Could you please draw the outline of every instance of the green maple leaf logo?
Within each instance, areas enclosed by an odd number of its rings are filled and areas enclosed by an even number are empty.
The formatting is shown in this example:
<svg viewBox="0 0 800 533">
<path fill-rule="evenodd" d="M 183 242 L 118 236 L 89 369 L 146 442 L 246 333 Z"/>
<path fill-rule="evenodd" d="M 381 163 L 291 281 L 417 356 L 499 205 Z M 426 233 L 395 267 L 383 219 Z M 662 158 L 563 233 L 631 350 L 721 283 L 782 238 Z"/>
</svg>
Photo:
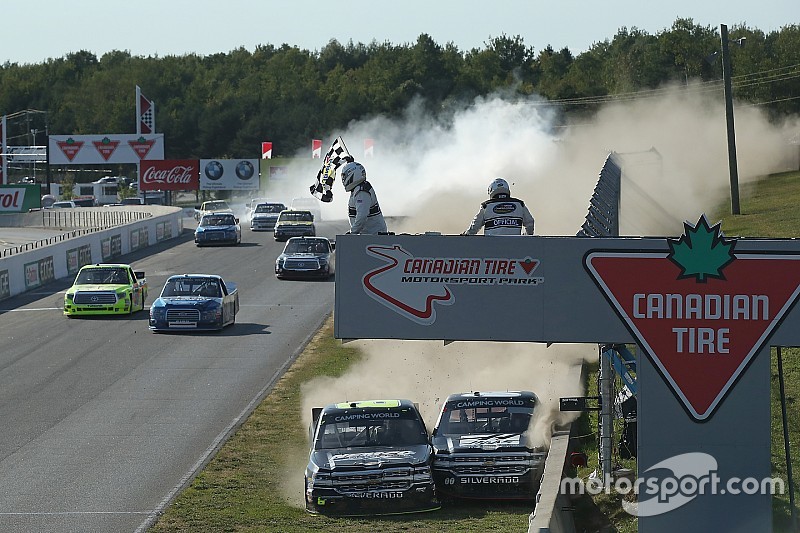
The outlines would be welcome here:
<svg viewBox="0 0 800 533">
<path fill-rule="evenodd" d="M 711 228 L 704 213 L 694 227 L 688 222 L 684 223 L 685 233 L 678 239 L 668 239 L 670 250 L 668 258 L 683 270 L 677 279 L 688 278 L 694 276 L 697 282 L 705 283 L 707 278 L 726 279 L 721 271 L 735 259 L 733 252 L 735 244 L 734 240 L 724 238 L 719 223 Z"/>
</svg>

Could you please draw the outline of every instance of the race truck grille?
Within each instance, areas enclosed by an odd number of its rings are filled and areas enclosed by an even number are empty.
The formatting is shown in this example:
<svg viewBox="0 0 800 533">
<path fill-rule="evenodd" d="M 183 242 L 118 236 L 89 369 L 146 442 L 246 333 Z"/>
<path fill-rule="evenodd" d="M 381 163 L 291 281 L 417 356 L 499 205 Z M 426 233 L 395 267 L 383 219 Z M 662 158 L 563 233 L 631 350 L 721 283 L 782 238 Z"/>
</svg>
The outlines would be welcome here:
<svg viewBox="0 0 800 533">
<path fill-rule="evenodd" d="M 469 474 L 477 475 L 480 474 L 516 474 L 520 475 L 525 473 L 528 469 L 528 467 L 523 465 L 497 465 L 497 464 L 490 466 L 479 465 L 462 466 L 458 466 L 453 469 L 456 474 L 470 475 Z"/>
<path fill-rule="evenodd" d="M 287 259 L 284 264 L 284 268 L 288 270 L 318 270 L 320 267 L 318 260 L 309 258 L 307 259 Z"/>
<path fill-rule="evenodd" d="M 467 456 L 463 455 L 457 455 L 452 458 L 457 463 L 482 463 L 489 459 L 498 462 L 522 462 L 528 460 L 529 457 L 522 455 L 505 455 L 499 456 L 477 455 L 471 455 Z"/>
<path fill-rule="evenodd" d="M 195 309 L 168 309 L 166 313 L 166 321 L 187 321 L 198 322 L 200 319 L 200 311 Z"/>
<path fill-rule="evenodd" d="M 355 472 L 338 473 L 334 472 L 332 476 L 332 482 L 333 486 L 337 491 L 345 493 L 382 490 L 403 490 L 407 489 L 411 486 L 412 476 L 412 469 L 408 468 L 392 468 L 381 470 L 370 470 Z"/>
<path fill-rule="evenodd" d="M 117 301 L 116 293 L 112 292 L 97 292 L 79 291 L 74 294 L 73 301 L 76 304 L 115 304 Z"/>
<path fill-rule="evenodd" d="M 494 456 L 480 455 L 469 455 L 467 456 L 454 456 L 452 459 L 454 463 L 453 471 L 458 474 L 468 475 L 473 474 L 516 474 L 520 475 L 526 473 L 530 468 L 530 457 L 523 455 L 498 455 Z"/>
</svg>

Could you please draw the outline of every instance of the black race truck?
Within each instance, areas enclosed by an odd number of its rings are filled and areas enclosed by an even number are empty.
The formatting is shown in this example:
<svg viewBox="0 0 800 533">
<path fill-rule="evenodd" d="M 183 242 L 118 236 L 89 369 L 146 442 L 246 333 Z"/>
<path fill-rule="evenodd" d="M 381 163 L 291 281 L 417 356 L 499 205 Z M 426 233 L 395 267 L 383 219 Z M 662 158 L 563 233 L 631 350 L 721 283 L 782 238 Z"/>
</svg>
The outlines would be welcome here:
<svg viewBox="0 0 800 533">
<path fill-rule="evenodd" d="M 433 457 L 428 434 L 416 405 L 408 400 L 372 400 L 333 404 L 312 410 L 313 420 L 310 429 L 310 454 L 305 476 L 305 502 L 307 510 L 314 513 L 345 515 L 361 515 L 394 514 L 434 510 L 440 507 L 432 477 L 431 466 Z"/>
<path fill-rule="evenodd" d="M 530 425 L 539 399 L 531 391 L 477 392 L 452 394 L 445 401 L 432 434 L 434 453 L 433 473 L 437 489 L 443 498 L 508 499 L 534 499 L 543 473 L 546 451 L 530 442 Z"/>
</svg>

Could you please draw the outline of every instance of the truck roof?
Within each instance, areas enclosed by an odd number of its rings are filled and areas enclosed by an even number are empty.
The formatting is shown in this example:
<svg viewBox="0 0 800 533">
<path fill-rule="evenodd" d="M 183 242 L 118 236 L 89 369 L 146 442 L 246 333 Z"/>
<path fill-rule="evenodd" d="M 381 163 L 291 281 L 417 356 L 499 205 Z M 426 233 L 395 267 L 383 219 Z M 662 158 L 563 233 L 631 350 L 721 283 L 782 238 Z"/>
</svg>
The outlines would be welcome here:
<svg viewBox="0 0 800 533">
<path fill-rule="evenodd" d="M 327 405 L 324 409 L 325 414 L 339 412 L 344 413 L 350 411 L 382 411 L 402 409 L 412 409 L 416 410 L 416 406 L 411 400 L 403 399 L 387 399 L 383 400 L 367 400 L 348 402 L 343 402 Z"/>
<path fill-rule="evenodd" d="M 516 399 L 524 401 L 526 403 L 531 402 L 538 403 L 538 397 L 533 391 L 491 391 L 481 392 L 475 391 L 473 392 L 467 392 L 451 394 L 447 397 L 445 403 L 449 403 L 455 401 L 468 401 L 473 400 L 480 401 L 484 401 L 488 404 L 493 400 L 501 400 Z"/>
</svg>

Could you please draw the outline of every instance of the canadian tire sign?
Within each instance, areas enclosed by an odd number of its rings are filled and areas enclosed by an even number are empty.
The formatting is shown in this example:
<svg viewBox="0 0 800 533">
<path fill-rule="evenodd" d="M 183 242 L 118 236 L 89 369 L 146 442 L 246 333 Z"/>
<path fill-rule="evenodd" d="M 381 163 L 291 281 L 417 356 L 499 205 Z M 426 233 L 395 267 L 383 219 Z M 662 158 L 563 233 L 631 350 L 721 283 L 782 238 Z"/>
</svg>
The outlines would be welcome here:
<svg viewBox="0 0 800 533">
<path fill-rule="evenodd" d="M 685 234 L 678 239 L 668 239 L 669 252 L 637 251 L 592 251 L 585 256 L 584 265 L 615 310 L 650 358 L 690 416 L 700 422 L 708 420 L 755 356 L 764 347 L 796 301 L 800 290 L 800 254 L 735 253 L 736 240 L 723 237 L 718 225 L 710 227 L 704 215 L 695 226 L 685 223 Z"/>
</svg>

